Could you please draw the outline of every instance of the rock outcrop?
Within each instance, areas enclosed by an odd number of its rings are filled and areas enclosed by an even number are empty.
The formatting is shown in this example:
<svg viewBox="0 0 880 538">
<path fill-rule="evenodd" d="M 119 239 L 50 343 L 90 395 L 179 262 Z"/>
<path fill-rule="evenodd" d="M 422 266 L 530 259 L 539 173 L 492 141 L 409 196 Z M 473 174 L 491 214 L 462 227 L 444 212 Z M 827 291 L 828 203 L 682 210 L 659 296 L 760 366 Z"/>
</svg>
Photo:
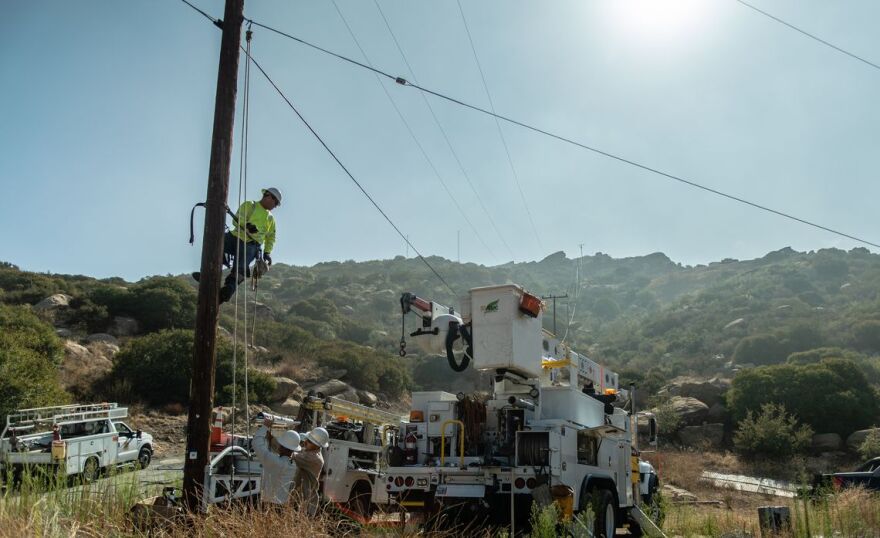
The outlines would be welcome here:
<svg viewBox="0 0 880 538">
<path fill-rule="evenodd" d="M 710 423 L 696 426 L 687 426 L 678 431 L 678 435 L 681 442 L 686 446 L 701 448 L 711 448 L 716 449 L 721 448 L 724 438 L 724 425 L 719 423 Z"/>
<path fill-rule="evenodd" d="M 813 435 L 811 445 L 811 449 L 814 453 L 833 452 L 839 451 L 844 444 L 840 435 L 836 433 L 823 433 Z"/>
</svg>

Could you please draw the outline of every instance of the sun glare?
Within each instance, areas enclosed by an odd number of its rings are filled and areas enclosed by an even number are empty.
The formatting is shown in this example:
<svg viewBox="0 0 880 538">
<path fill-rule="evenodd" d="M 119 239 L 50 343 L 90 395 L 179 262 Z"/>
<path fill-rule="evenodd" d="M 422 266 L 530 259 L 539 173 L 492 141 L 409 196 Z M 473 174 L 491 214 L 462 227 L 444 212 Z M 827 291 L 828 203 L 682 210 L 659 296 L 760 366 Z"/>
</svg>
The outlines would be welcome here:
<svg viewBox="0 0 880 538">
<path fill-rule="evenodd" d="M 701 22 L 705 20 L 707 10 L 711 4 L 710 0 L 611 0 L 602 4 L 609 13 L 612 23 L 618 30 L 641 40 L 650 41 L 658 41 L 677 40 L 699 31 Z"/>
</svg>

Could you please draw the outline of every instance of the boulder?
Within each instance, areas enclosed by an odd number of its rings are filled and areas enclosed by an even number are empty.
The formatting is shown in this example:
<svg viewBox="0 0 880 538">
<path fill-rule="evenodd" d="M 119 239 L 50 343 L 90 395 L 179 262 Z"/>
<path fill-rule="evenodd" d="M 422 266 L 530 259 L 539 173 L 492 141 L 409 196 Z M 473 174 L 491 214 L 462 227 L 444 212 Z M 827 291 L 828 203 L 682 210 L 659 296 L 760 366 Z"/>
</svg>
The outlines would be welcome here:
<svg viewBox="0 0 880 538">
<path fill-rule="evenodd" d="M 119 342 L 117 338 L 110 334 L 104 333 L 97 333 L 89 335 L 85 338 L 86 343 L 102 342 L 113 345 L 118 346 Z"/>
<path fill-rule="evenodd" d="M 61 338 L 66 339 L 70 338 L 72 336 L 72 332 L 70 329 L 66 328 L 57 328 L 55 331 L 56 335 Z"/>
<path fill-rule="evenodd" d="M 350 388 L 347 384 L 337 379 L 331 379 L 310 387 L 311 390 L 322 393 L 326 396 L 334 396 L 349 390 Z"/>
<path fill-rule="evenodd" d="M 33 306 L 34 310 L 45 311 L 56 310 L 56 309 L 68 307 L 72 297 L 68 295 L 58 293 L 45 298 Z"/>
<path fill-rule="evenodd" d="M 854 432 L 848 436 L 846 441 L 846 445 L 850 450 L 857 451 L 868 435 L 872 430 L 880 430 L 880 428 L 873 428 L 869 429 L 861 430 Z"/>
<path fill-rule="evenodd" d="M 357 396 L 361 404 L 366 405 L 371 407 L 375 406 L 378 402 L 378 397 L 374 394 L 368 391 L 364 390 L 357 390 Z"/>
<path fill-rule="evenodd" d="M 357 390 L 353 388 L 349 387 L 348 389 L 343 392 L 336 394 L 335 397 L 344 400 L 355 403 L 360 403 Z"/>
<path fill-rule="evenodd" d="M 709 408 L 706 404 L 695 398 L 689 397 L 675 396 L 670 401 L 671 408 L 680 418 L 683 426 L 698 425 L 702 424 L 708 415 Z"/>
<path fill-rule="evenodd" d="M 91 342 L 86 346 L 93 355 L 101 356 L 111 358 L 119 352 L 120 348 L 118 345 L 102 341 Z"/>
<path fill-rule="evenodd" d="M 719 402 L 714 404 L 710 407 L 707 415 L 706 420 L 711 423 L 726 423 L 728 418 L 728 411 L 726 407 Z"/>
<path fill-rule="evenodd" d="M 223 327 L 218 325 L 217 330 L 217 334 L 219 337 L 223 337 L 227 339 L 231 340 L 233 337 L 232 333 L 227 329 Z"/>
<path fill-rule="evenodd" d="M 742 318 L 738 318 L 738 319 L 732 321 L 726 324 L 723 328 L 725 330 L 738 326 L 744 323 L 746 319 Z"/>
<path fill-rule="evenodd" d="M 270 401 L 275 402 L 283 402 L 289 398 L 299 388 L 299 384 L 295 381 L 286 377 L 279 376 L 273 378 L 276 383 L 276 387 L 270 398 Z"/>
<path fill-rule="evenodd" d="M 340 309 L 341 312 L 346 315 L 353 315 L 355 311 L 355 309 L 350 305 L 343 305 Z"/>
<path fill-rule="evenodd" d="M 720 423 L 713 423 L 696 426 L 687 426 L 678 431 L 679 440 L 686 446 L 701 448 L 721 448 L 724 436 L 724 425 Z"/>
<path fill-rule="evenodd" d="M 822 434 L 815 434 L 812 438 L 811 448 L 814 453 L 831 452 L 837 451 L 842 447 L 843 443 L 841 436 L 836 433 L 824 433 Z"/>
<path fill-rule="evenodd" d="M 695 398 L 710 407 L 717 403 L 722 403 L 724 394 L 730 387 L 730 380 L 718 377 L 710 379 L 702 379 L 690 377 L 680 377 L 673 380 L 658 391 L 660 395 L 679 396 Z"/>
<path fill-rule="evenodd" d="M 139 323 L 133 318 L 121 316 L 114 316 L 109 332 L 118 337 L 133 336 L 139 333 Z"/>
<path fill-rule="evenodd" d="M 274 412 L 284 416 L 294 417 L 298 415 L 300 407 L 300 402 L 292 398 L 289 398 L 284 401 L 270 405 L 270 409 Z"/>
<path fill-rule="evenodd" d="M 697 500 L 696 495 L 682 488 L 679 488 L 668 484 L 662 485 L 661 491 L 664 498 L 679 502 L 683 501 L 686 502 L 692 502 Z"/>
<path fill-rule="evenodd" d="M 90 395 L 92 385 L 112 370 L 113 364 L 109 356 L 101 352 L 99 346 L 93 350 L 67 339 L 64 343 L 64 356 L 59 367 L 59 378 L 63 387 L 78 397 Z"/>
</svg>

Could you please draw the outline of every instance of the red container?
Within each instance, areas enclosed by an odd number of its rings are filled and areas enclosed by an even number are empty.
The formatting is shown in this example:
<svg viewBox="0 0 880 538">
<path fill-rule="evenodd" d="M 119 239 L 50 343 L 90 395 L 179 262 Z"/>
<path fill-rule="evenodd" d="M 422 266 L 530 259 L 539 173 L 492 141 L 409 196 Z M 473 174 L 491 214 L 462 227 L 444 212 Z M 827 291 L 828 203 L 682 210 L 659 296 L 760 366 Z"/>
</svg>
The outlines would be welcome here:
<svg viewBox="0 0 880 538">
<path fill-rule="evenodd" d="M 521 299 L 520 306 L 520 310 L 522 313 L 531 317 L 537 317 L 540 313 L 543 306 L 542 300 L 536 296 L 528 293 L 524 293 Z"/>
</svg>

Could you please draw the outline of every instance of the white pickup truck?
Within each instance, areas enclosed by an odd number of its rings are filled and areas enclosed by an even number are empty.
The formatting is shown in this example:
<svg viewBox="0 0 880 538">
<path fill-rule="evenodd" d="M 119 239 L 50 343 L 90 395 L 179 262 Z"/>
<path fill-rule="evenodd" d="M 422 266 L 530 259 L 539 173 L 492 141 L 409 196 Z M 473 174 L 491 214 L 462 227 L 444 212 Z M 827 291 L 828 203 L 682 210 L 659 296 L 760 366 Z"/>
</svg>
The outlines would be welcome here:
<svg viewBox="0 0 880 538">
<path fill-rule="evenodd" d="M 84 483 L 96 480 L 103 471 L 123 465 L 145 467 L 149 465 L 153 452 L 153 440 L 151 435 L 132 429 L 121 420 L 128 416 L 128 409 L 113 403 L 85 405 L 81 404 L 20 410 L 7 416 L 5 427 L 0 435 L 0 475 L 5 479 L 18 480 L 26 469 L 40 469 L 52 475 L 70 476 L 79 475 Z"/>
</svg>

